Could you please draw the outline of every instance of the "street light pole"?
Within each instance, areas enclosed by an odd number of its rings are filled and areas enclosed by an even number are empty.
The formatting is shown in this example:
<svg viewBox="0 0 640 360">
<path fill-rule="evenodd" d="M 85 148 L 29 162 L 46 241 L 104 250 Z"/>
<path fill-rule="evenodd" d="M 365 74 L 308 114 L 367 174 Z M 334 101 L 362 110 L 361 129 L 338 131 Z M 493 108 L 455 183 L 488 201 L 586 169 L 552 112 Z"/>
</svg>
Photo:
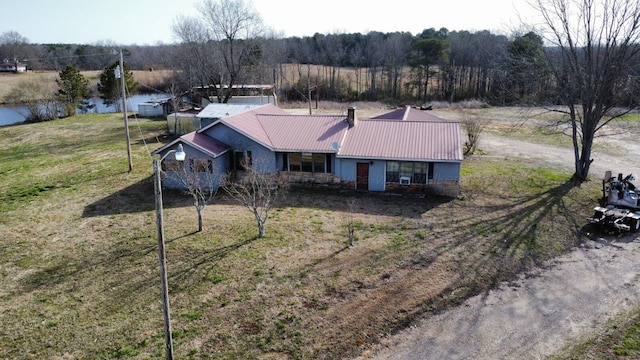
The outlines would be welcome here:
<svg viewBox="0 0 640 360">
<path fill-rule="evenodd" d="M 162 195 L 161 172 L 161 162 L 170 154 L 175 152 L 175 158 L 179 161 L 184 161 L 185 155 L 181 143 L 176 150 L 170 150 L 160 159 L 153 159 L 154 183 L 156 210 L 157 235 L 158 245 L 158 255 L 159 261 L 162 296 L 166 355 L 166 360 L 173 360 L 172 328 L 171 325 L 169 300 L 167 279 L 166 262 L 166 258 L 163 223 L 163 206 Z"/>
<path fill-rule="evenodd" d="M 122 102 L 124 121 L 125 133 L 127 145 L 127 151 L 129 168 L 129 172 L 133 171 L 132 157 L 130 136 L 128 118 L 126 103 L 126 73 L 124 67 L 123 56 L 123 52 L 121 48 L 119 61 L 121 76 L 121 82 L 122 94 L 123 104 Z"/>
</svg>

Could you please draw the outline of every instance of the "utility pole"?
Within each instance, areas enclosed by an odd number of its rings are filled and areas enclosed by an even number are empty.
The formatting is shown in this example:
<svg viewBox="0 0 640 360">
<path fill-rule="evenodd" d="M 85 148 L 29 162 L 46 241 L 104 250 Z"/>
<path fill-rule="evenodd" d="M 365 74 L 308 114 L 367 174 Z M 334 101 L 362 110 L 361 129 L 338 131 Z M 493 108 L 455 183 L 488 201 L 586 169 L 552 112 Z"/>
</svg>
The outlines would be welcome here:
<svg viewBox="0 0 640 360">
<path fill-rule="evenodd" d="M 124 68 L 123 59 L 123 52 L 120 48 L 120 58 L 119 63 L 121 84 L 123 105 L 122 103 L 124 118 L 124 123 L 127 146 L 128 161 L 129 167 L 129 172 L 132 172 L 133 168 L 130 138 L 127 109 L 126 104 L 126 90 L 125 83 L 126 85 L 125 77 L 126 73 Z"/>
</svg>

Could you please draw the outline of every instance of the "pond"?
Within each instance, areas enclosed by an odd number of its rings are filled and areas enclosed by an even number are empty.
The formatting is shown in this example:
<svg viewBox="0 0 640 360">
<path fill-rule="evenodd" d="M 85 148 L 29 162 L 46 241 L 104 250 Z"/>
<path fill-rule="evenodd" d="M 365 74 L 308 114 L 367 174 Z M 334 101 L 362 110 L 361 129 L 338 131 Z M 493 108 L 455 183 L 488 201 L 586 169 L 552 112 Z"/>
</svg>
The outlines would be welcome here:
<svg viewBox="0 0 640 360">
<path fill-rule="evenodd" d="M 15 124 L 25 121 L 27 111 L 25 106 L 0 106 L 0 126 Z M 137 112 L 139 104 L 150 100 L 167 98 L 168 96 L 164 94 L 140 94 L 127 98 L 127 110 Z M 100 98 L 94 98 L 90 101 L 97 106 L 89 111 L 92 113 L 115 113 L 115 106 L 105 106 Z"/>
</svg>

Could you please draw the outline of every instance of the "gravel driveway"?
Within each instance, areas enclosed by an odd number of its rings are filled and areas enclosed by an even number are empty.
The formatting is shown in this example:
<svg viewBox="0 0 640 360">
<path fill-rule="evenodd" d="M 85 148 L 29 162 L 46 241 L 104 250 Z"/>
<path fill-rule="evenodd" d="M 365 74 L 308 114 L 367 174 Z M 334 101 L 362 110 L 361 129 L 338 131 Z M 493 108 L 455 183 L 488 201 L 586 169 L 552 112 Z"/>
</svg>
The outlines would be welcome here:
<svg viewBox="0 0 640 360">
<path fill-rule="evenodd" d="M 589 241 L 568 254 L 549 263 L 547 267 L 521 276 L 519 280 L 504 284 L 492 291 L 469 299 L 459 307 L 424 320 L 414 327 L 405 330 L 385 340 L 377 350 L 365 355 L 360 359 L 478 359 L 539 359 L 558 352 L 565 346 L 596 335 L 603 330 L 607 321 L 640 305 L 640 234 L 631 234 L 623 237 L 601 238 L 595 241 Z M 492 156 L 524 159 L 572 169 L 573 157 L 571 150 L 504 138 L 483 133 L 480 146 Z M 640 145 L 632 140 L 636 136 L 626 132 L 620 132 L 598 141 L 608 141 L 608 154 L 595 152 L 591 172 L 596 179 L 601 178 L 605 170 L 626 174 L 640 170 L 636 155 L 640 153 Z M 612 157 L 617 148 L 619 153 Z"/>
</svg>

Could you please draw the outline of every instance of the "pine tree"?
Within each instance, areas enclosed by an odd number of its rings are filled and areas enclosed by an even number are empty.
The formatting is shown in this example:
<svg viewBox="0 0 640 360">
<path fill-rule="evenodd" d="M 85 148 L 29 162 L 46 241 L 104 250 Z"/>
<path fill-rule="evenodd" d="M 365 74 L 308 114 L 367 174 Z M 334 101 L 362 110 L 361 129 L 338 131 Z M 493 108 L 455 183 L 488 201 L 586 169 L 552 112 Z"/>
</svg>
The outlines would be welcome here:
<svg viewBox="0 0 640 360">
<path fill-rule="evenodd" d="M 95 106 L 88 101 L 91 96 L 91 92 L 89 88 L 89 81 L 81 74 L 79 70 L 72 66 L 67 66 L 64 70 L 59 73 L 59 79 L 56 79 L 59 89 L 56 95 L 56 99 L 62 106 L 63 112 L 62 116 L 71 116 L 76 114 L 76 110 L 79 109 L 85 111 Z"/>
<path fill-rule="evenodd" d="M 125 63 L 123 73 L 119 68 L 119 62 L 117 61 L 108 67 L 101 73 L 99 82 L 97 88 L 104 105 L 116 105 L 116 111 L 122 111 L 121 105 L 122 101 L 122 91 L 120 78 L 116 78 L 116 68 L 120 74 L 124 73 L 126 92 L 130 95 L 136 94 L 138 91 L 138 85 L 133 76 L 133 74 Z"/>
</svg>

